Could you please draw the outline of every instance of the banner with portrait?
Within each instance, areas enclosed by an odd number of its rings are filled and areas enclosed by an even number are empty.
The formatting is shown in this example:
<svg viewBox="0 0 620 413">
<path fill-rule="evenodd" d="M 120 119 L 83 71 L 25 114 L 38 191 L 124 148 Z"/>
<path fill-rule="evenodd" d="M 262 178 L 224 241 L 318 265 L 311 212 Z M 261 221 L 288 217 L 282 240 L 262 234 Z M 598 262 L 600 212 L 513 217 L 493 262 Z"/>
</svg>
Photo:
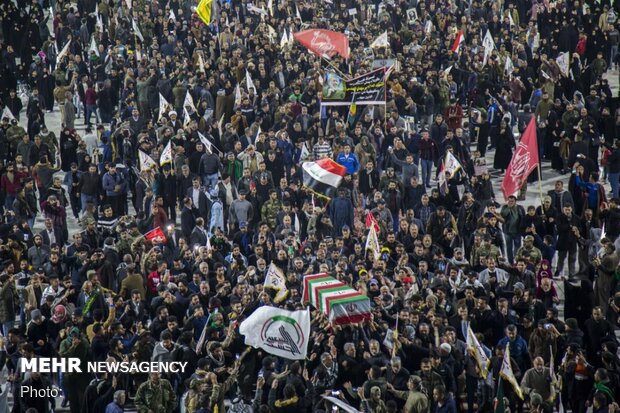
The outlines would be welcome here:
<svg viewBox="0 0 620 413">
<path fill-rule="evenodd" d="M 386 100 L 386 84 L 385 79 L 386 68 L 384 67 L 352 79 L 346 79 L 336 73 L 328 71 L 325 75 L 322 94 L 322 105 L 329 106 L 347 106 L 353 103 L 360 105 L 366 105 L 385 104 Z"/>
</svg>

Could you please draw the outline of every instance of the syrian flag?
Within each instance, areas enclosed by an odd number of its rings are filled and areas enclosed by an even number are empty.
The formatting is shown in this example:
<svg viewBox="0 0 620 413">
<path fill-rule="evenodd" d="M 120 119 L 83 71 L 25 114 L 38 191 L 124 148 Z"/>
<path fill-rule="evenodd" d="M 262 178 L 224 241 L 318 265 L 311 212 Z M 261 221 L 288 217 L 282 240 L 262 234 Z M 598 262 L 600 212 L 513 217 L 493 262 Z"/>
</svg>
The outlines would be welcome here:
<svg viewBox="0 0 620 413">
<path fill-rule="evenodd" d="M 147 232 L 144 236 L 147 240 L 161 243 L 165 242 L 166 238 L 164 233 L 161 227 L 157 227 L 152 230 Z"/>
<path fill-rule="evenodd" d="M 464 42 L 464 35 L 462 31 L 459 31 L 452 46 L 451 50 L 455 53 L 459 53 L 460 51 L 461 46 Z"/>
<path fill-rule="evenodd" d="M 305 162 L 302 166 L 303 172 L 304 186 L 318 194 L 323 194 L 328 197 L 340 184 L 346 172 L 346 168 L 343 166 L 328 158 L 324 158 L 315 162 Z"/>
</svg>

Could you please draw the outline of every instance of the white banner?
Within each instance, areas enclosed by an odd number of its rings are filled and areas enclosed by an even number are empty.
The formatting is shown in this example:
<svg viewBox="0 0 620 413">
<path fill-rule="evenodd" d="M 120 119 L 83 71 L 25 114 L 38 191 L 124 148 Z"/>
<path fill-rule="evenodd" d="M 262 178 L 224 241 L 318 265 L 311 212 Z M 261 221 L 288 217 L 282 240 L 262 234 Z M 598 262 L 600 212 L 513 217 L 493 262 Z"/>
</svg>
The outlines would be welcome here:
<svg viewBox="0 0 620 413">
<path fill-rule="evenodd" d="M 240 334 L 245 336 L 245 344 L 257 348 L 261 348 L 271 354 L 288 359 L 297 360 L 302 360 L 306 358 L 311 325 L 310 313 L 309 309 L 293 312 L 267 306 L 259 308 L 240 324 L 239 330 Z"/>
</svg>

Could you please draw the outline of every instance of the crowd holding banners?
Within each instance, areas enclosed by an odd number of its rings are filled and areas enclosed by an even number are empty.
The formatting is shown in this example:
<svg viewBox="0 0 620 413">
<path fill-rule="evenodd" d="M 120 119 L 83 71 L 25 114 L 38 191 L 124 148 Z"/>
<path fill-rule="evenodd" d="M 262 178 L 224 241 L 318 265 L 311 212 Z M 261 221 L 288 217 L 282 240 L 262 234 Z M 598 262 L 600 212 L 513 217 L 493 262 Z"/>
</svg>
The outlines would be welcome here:
<svg viewBox="0 0 620 413">
<path fill-rule="evenodd" d="M 0 364 L 8 369 L 8 391 L 13 392 L 12 412 L 49 412 L 55 402 L 18 396 L 20 386 L 58 385 L 71 412 L 119 412 L 131 404 L 141 412 L 222 412 L 244 404 L 260 412 L 344 411 L 385 412 L 593 411 L 597 413 L 618 411 L 620 372 L 615 331 L 619 325 L 620 163 L 620 109 L 603 74 L 618 65 L 620 2 L 396 0 L 381 2 L 332 1 L 108 0 L 11 0 L 0 3 L 0 132 L 1 188 Z M 83 360 L 188 361 L 190 368 L 179 374 L 26 374 L 19 371 L 20 358 L 57 356 Z M 526 200 L 527 184 L 551 169 L 559 174 L 554 190 Z M 334 290 L 306 291 L 304 284 L 316 275 L 333 278 Z M 502 197 L 495 194 L 491 180 L 506 170 Z M 564 317 L 558 317 L 559 287 L 565 294 Z M 373 101 L 359 100 L 370 90 Z M 60 127 L 51 126 L 60 113 Z"/>
</svg>

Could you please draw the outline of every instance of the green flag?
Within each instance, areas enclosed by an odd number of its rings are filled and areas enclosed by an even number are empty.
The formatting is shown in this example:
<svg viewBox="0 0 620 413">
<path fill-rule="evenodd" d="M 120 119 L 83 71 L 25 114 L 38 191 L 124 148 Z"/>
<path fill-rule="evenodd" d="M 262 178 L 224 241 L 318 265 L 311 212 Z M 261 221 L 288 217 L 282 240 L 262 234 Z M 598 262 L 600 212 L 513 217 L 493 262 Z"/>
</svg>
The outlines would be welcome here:
<svg viewBox="0 0 620 413">
<path fill-rule="evenodd" d="M 502 380 L 501 375 L 499 378 L 497 391 L 496 398 L 494 402 L 494 413 L 505 413 L 506 410 L 504 402 L 504 393 Z"/>
</svg>

